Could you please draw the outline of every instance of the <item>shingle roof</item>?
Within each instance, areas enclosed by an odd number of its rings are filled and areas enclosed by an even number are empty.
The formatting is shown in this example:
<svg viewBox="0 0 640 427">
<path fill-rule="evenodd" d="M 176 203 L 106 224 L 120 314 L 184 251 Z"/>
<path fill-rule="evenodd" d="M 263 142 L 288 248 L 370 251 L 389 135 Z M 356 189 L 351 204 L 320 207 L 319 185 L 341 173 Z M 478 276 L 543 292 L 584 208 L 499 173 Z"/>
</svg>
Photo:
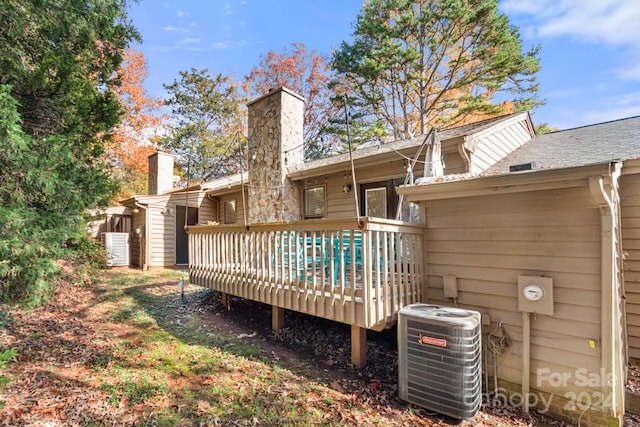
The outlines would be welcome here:
<svg viewBox="0 0 640 427">
<path fill-rule="evenodd" d="M 373 146 L 369 146 L 352 151 L 352 156 L 354 160 L 369 157 L 420 146 L 425 139 L 425 135 L 421 135 L 410 139 L 400 140 Z M 452 139 L 457 137 L 470 135 L 481 131 L 505 120 L 507 120 L 517 114 L 512 114 L 493 118 L 478 122 L 453 128 L 437 131 L 441 141 Z M 349 162 L 349 153 L 345 153 L 293 166 L 289 169 L 290 173 L 317 169 L 338 163 Z"/>
<path fill-rule="evenodd" d="M 238 186 L 244 183 L 249 183 L 249 176 L 247 171 L 244 172 L 234 174 L 218 178 L 214 180 L 203 183 L 201 186 L 205 191 L 213 191 L 225 189 Z"/>
<path fill-rule="evenodd" d="M 509 166 L 531 162 L 535 162 L 536 169 L 560 168 L 581 166 L 615 160 L 625 160 L 633 158 L 640 158 L 640 116 L 618 120 L 540 135 L 529 141 L 511 153 L 487 170 L 484 175 L 492 175 L 509 173 Z"/>
</svg>

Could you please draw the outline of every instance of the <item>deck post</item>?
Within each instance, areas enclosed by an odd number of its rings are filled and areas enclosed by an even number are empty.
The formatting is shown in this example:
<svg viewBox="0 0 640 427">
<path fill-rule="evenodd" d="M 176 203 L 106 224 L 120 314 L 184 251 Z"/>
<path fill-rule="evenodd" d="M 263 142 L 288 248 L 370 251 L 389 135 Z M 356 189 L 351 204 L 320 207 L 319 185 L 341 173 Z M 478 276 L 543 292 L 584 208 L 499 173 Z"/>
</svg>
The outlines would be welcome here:
<svg viewBox="0 0 640 427">
<path fill-rule="evenodd" d="M 285 309 L 280 307 L 274 306 L 272 306 L 272 327 L 273 331 L 277 331 L 283 329 L 285 324 L 284 319 Z"/>
<path fill-rule="evenodd" d="M 363 328 L 356 325 L 351 325 L 351 358 L 352 364 L 359 368 L 364 368 L 366 364 L 366 355 L 367 341 L 366 328 Z"/>
<path fill-rule="evenodd" d="M 221 302 L 222 306 L 228 309 L 230 308 L 230 301 L 229 296 L 227 293 L 221 292 Z"/>
</svg>

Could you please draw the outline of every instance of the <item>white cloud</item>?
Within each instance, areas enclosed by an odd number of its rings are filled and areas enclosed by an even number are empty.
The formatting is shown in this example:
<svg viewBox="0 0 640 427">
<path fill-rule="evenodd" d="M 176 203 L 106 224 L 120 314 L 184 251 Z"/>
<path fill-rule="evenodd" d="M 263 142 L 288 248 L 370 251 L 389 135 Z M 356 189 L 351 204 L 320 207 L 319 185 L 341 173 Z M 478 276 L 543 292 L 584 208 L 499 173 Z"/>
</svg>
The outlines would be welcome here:
<svg viewBox="0 0 640 427">
<path fill-rule="evenodd" d="M 224 40 L 226 41 L 220 41 L 212 42 L 205 46 L 189 46 L 185 48 L 190 51 L 201 52 L 211 51 L 215 50 L 219 50 L 234 49 L 243 47 L 247 45 L 247 43 L 243 41 Z"/>
<path fill-rule="evenodd" d="M 188 13 L 182 10 L 178 10 L 176 16 L 179 18 L 186 16 L 188 16 Z"/>
<path fill-rule="evenodd" d="M 628 107 L 635 108 L 640 107 L 640 91 L 635 91 L 637 92 L 632 92 L 610 97 L 605 100 L 605 106 L 622 107 Z"/>
<path fill-rule="evenodd" d="M 180 44 L 192 44 L 200 42 L 202 40 L 199 38 L 185 38 L 179 41 Z"/>
<path fill-rule="evenodd" d="M 630 56 L 631 61 L 624 66 L 616 69 L 615 71 L 618 76 L 623 79 L 640 81 L 640 56 L 636 55 L 634 56 L 636 57 Z"/>
<path fill-rule="evenodd" d="M 227 15 L 231 15 L 235 12 L 233 12 L 233 8 L 231 4 L 230 3 L 226 3 L 224 6 L 224 14 Z"/>
<path fill-rule="evenodd" d="M 581 90 L 576 88 L 569 88 L 565 89 L 562 89 L 550 91 L 544 94 L 544 99 L 569 99 L 579 94 L 580 94 Z"/>
<path fill-rule="evenodd" d="M 500 5 L 502 11 L 511 16 L 526 15 L 529 23 L 521 29 L 523 34 L 543 38 L 551 38 L 565 36 L 569 37 L 578 42 L 592 44 L 602 44 L 625 49 L 632 53 L 640 48 L 640 6 L 636 0 L 505 0 Z M 636 72 L 640 69 L 640 57 L 636 56 L 628 59 L 631 63 L 626 67 L 616 71 L 619 77 L 632 80 L 640 80 L 640 73 Z"/>
<path fill-rule="evenodd" d="M 210 47 L 214 49 L 231 49 L 246 46 L 246 42 L 242 41 L 238 41 L 228 40 L 226 41 L 218 42 L 214 42 L 210 44 Z"/>
<path fill-rule="evenodd" d="M 189 24 L 188 27 L 182 26 L 178 26 L 168 25 L 160 27 L 161 30 L 168 32 L 190 33 L 191 33 L 194 26 L 191 24 Z"/>
<path fill-rule="evenodd" d="M 590 123 L 597 123 L 607 121 L 615 120 L 628 117 L 636 116 L 640 116 L 640 91 L 609 97 L 603 100 L 602 107 L 599 109 L 589 110 L 584 113 L 582 118 Z"/>
<path fill-rule="evenodd" d="M 555 37 L 565 35 L 572 36 L 587 42 L 602 42 L 617 46 L 623 45 L 640 46 L 640 9 L 636 0 L 538 0 L 534 2 L 527 0 L 505 0 L 500 7 L 508 14 L 514 14 L 533 15 L 537 32 L 541 36 Z"/>
</svg>

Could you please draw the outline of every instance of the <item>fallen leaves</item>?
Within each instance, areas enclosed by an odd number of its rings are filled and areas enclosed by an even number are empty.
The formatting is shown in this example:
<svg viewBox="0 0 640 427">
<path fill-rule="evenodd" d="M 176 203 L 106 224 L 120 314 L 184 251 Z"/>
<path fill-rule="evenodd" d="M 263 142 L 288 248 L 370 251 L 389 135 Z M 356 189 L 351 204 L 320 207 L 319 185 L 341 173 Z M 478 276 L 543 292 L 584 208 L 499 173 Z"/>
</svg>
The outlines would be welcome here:
<svg viewBox="0 0 640 427">
<path fill-rule="evenodd" d="M 398 400 L 395 337 L 392 330 L 369 335 L 367 368 L 359 370 L 350 366 L 349 327 L 296 313 L 287 312 L 287 328 L 274 337 L 269 329 L 271 316 L 269 307 L 243 300 L 235 300 L 231 310 L 221 306 L 216 293 L 189 286 L 182 301 L 174 282 L 163 280 L 155 283 L 109 289 L 101 285 L 96 289 L 63 285 L 49 306 L 28 312 L 12 309 L 12 318 L 0 332 L 0 351 L 11 348 L 17 351 L 0 373 L 10 378 L 9 384 L 0 390 L 0 401 L 6 401 L 0 412 L 0 425 L 63 426 L 156 424 L 163 414 L 181 425 L 258 425 L 300 424 L 408 426 L 448 426 L 453 421 L 420 408 L 411 406 Z M 512 407 L 485 407 L 474 420 L 460 422 L 459 426 L 502 426 L 562 425 L 547 419 L 524 418 Z M 116 321 L 113 313 L 124 311 L 124 300 L 135 305 L 153 319 L 141 318 L 136 310 Z M 123 277 L 135 284 L 141 273 L 131 272 Z M 261 346 L 261 352 L 249 351 L 255 345 Z"/>
<path fill-rule="evenodd" d="M 0 332 L 1 347 L 15 349 L 18 353 L 13 364 L 6 367 L 3 371 L 12 377 L 12 381 L 1 391 L 0 400 L 5 400 L 0 417 L 6 425 L 85 425 L 96 419 L 107 420 L 113 418 L 114 410 L 107 405 L 104 393 L 95 388 L 90 369 L 90 364 L 101 358 L 104 352 L 108 352 L 109 344 L 107 340 L 102 339 L 95 321 L 85 318 L 86 302 L 91 300 L 94 296 L 88 288 L 61 285 L 53 301 L 48 306 L 39 308 L 30 313 L 14 309 L 12 322 Z"/>
</svg>

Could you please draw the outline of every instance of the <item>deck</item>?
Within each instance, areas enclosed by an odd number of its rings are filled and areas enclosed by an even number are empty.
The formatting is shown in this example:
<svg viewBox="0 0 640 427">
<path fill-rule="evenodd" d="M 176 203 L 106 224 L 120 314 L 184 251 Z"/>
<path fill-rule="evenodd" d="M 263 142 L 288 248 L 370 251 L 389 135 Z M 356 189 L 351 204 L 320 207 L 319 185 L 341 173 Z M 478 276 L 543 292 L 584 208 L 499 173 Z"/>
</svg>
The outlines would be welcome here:
<svg viewBox="0 0 640 427">
<path fill-rule="evenodd" d="M 266 303 L 274 307 L 274 330 L 282 326 L 283 310 L 288 309 L 352 325 L 352 348 L 355 340 L 361 344 L 367 329 L 381 330 L 394 324 L 399 310 L 404 306 L 420 301 L 423 273 L 424 226 L 397 221 L 374 218 L 362 218 L 359 225 L 357 219 L 317 220 L 235 226 L 188 226 L 190 259 L 189 266 L 191 282 L 223 293 Z"/>
</svg>

